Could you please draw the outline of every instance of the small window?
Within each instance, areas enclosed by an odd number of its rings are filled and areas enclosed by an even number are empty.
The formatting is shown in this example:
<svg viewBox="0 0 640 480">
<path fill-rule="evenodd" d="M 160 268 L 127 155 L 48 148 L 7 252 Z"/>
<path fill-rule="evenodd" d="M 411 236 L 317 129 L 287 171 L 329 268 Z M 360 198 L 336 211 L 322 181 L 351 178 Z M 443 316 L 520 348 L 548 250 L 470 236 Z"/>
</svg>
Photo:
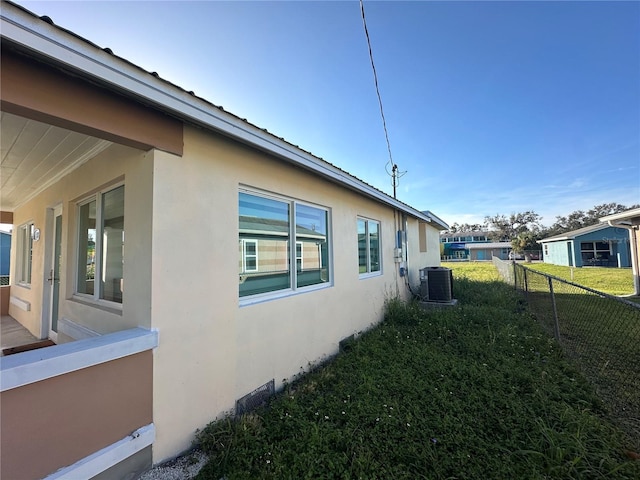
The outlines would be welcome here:
<svg viewBox="0 0 640 480">
<path fill-rule="evenodd" d="M 17 267 L 16 271 L 17 283 L 21 285 L 31 285 L 32 260 L 33 236 L 34 232 L 34 226 L 33 222 L 29 222 L 18 227 L 17 246 Z"/>
<path fill-rule="evenodd" d="M 78 246 L 76 288 L 76 293 L 94 300 L 103 300 L 122 304 L 123 289 L 124 239 L 124 184 L 111 190 L 99 192 L 78 205 Z"/>
<path fill-rule="evenodd" d="M 245 192 L 239 192 L 239 240 L 245 247 L 241 250 L 239 296 L 243 297 L 281 291 L 294 290 L 330 282 L 329 260 L 329 211 L 325 209 L 276 196 Z M 246 265 L 251 265 L 255 258 L 255 270 L 248 269 Z M 253 242 L 249 250 L 245 249 L 248 241 Z"/>
<path fill-rule="evenodd" d="M 298 272 L 302 272 L 303 268 L 303 243 L 301 242 L 296 242 L 296 269 Z"/>
<path fill-rule="evenodd" d="M 358 218 L 357 223 L 358 247 L 359 275 L 366 275 L 381 272 L 380 237 L 380 223 L 373 220 Z"/>
<path fill-rule="evenodd" d="M 257 240 L 244 239 L 241 243 L 242 243 L 242 272 L 258 272 L 258 255 Z"/>
</svg>

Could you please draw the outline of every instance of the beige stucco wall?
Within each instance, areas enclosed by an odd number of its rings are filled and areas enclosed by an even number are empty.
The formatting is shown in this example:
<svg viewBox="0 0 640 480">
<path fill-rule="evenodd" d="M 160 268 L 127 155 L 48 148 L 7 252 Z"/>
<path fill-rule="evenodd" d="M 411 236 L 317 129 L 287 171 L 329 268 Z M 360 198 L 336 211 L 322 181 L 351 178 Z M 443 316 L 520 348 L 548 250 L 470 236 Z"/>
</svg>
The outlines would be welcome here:
<svg viewBox="0 0 640 480">
<path fill-rule="evenodd" d="M 368 328 L 382 319 L 384 300 L 394 295 L 409 296 L 404 279 L 399 277 L 394 255 L 396 224 L 393 210 L 301 170 L 220 137 L 186 127 L 184 157 L 158 151 L 143 152 L 115 144 L 14 211 L 15 226 L 31 220 L 43 231 L 40 241 L 33 244 L 32 288 L 12 286 L 12 294 L 32 304 L 30 313 L 12 307 L 10 313 L 39 337 L 48 335 L 42 307 L 46 283 L 45 247 L 51 240 L 51 225 L 47 225 L 47 211 L 60 203 L 63 207 L 63 248 L 60 315 L 101 334 L 137 326 L 159 329 L 159 347 L 154 351 L 153 388 L 156 441 L 153 447 L 154 463 L 172 457 L 190 446 L 195 430 L 232 409 L 237 399 L 273 378 L 278 386 L 312 364 L 337 352 L 339 340 Z M 328 207 L 331 219 L 333 286 L 240 307 L 238 293 L 238 190 L 241 185 Z M 77 202 L 92 192 L 118 181 L 125 181 L 125 230 L 124 293 L 122 313 L 73 298 L 75 267 Z M 381 222 L 382 275 L 359 279 L 356 224 L 358 215 Z M 439 264 L 438 231 L 428 226 L 428 252 L 419 252 L 418 220 L 407 219 L 409 271 L 412 285 L 418 285 L 418 268 Z M 14 244 L 12 265 L 16 265 Z"/>
<path fill-rule="evenodd" d="M 382 319 L 384 300 L 398 293 L 408 299 L 408 290 L 398 275 L 393 256 L 396 228 L 393 211 L 387 207 L 233 142 L 192 128 L 185 128 L 184 157 L 154 151 L 152 326 L 160 331 L 160 346 L 154 353 L 154 417 L 157 433 L 153 456 L 156 463 L 172 456 L 189 447 L 196 429 L 233 408 L 237 399 L 273 378 L 278 387 L 314 362 L 337 352 L 339 340 L 368 328 Z M 329 287 L 244 306 L 238 304 L 238 191 L 240 186 L 258 189 L 326 207 L 331 211 L 332 264 L 334 284 Z M 383 275 L 362 279 L 358 275 L 356 219 L 358 215 L 381 221 Z M 428 252 L 419 253 L 417 220 L 409 219 L 410 262 L 410 270 L 414 285 L 418 282 L 418 268 L 439 264 L 438 231 L 430 227 Z"/>
<path fill-rule="evenodd" d="M 45 255 L 52 238 L 51 209 L 61 204 L 63 217 L 62 238 L 63 246 L 60 291 L 60 303 L 59 316 L 102 334 L 139 326 L 150 327 L 151 218 L 152 184 L 152 155 L 128 147 L 112 145 L 97 156 L 70 173 L 15 210 L 14 215 L 15 228 L 31 220 L 42 231 L 40 240 L 33 243 L 32 280 L 30 288 L 12 284 L 11 295 L 30 303 L 31 311 L 25 311 L 10 304 L 9 313 L 39 338 L 48 336 L 47 298 L 49 265 L 51 261 Z M 73 298 L 75 271 L 77 202 L 87 195 L 118 180 L 125 180 L 125 249 L 124 276 L 126 283 L 121 311 L 105 308 Z M 11 278 L 15 279 L 16 252 L 17 246 L 15 241 L 12 245 Z M 70 340 L 66 336 L 60 335 L 59 342 Z"/>
</svg>

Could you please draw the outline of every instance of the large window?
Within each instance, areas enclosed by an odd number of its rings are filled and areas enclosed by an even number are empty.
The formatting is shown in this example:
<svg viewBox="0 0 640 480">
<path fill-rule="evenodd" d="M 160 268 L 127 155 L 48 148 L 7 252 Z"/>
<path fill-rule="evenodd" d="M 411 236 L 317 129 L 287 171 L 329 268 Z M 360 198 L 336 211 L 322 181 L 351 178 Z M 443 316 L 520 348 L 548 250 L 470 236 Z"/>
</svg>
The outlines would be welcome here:
<svg viewBox="0 0 640 480">
<path fill-rule="evenodd" d="M 293 291 L 310 286 L 330 283 L 329 256 L 329 213 L 327 209 L 313 206 L 277 196 L 264 195 L 242 190 L 239 194 L 239 296 L 244 297 L 274 292 Z"/>
<path fill-rule="evenodd" d="M 21 285 L 31 285 L 32 258 L 33 237 L 34 229 L 34 225 L 31 221 L 18 227 L 17 246 L 17 262 L 16 275 L 17 283 Z"/>
<path fill-rule="evenodd" d="M 380 273 L 381 269 L 380 258 L 380 223 L 373 220 L 358 218 L 357 223 L 358 249 L 359 273 L 361 275 Z"/>
<path fill-rule="evenodd" d="M 124 184 L 107 191 L 99 192 L 79 204 L 77 274 L 76 293 L 94 300 L 104 300 L 117 303 L 122 303 L 123 287 L 124 237 Z"/>
<path fill-rule="evenodd" d="M 609 262 L 610 252 L 609 242 L 600 242 L 596 241 L 594 242 L 581 242 L 581 255 L 583 264 L 598 264 Z"/>
</svg>

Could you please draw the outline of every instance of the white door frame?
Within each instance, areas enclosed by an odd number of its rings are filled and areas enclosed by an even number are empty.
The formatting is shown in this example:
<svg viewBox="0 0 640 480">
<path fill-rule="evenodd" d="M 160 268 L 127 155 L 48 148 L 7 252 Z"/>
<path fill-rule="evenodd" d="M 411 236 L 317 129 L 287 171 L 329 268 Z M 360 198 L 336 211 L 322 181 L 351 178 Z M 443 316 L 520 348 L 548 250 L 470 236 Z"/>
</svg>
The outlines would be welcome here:
<svg viewBox="0 0 640 480">
<path fill-rule="evenodd" d="M 55 219 L 58 215 L 62 216 L 63 212 L 61 204 L 46 209 L 45 234 L 42 239 L 46 242 L 44 250 L 43 289 L 42 315 L 41 324 L 41 339 L 49 338 L 57 343 L 57 331 L 52 331 L 51 326 L 53 306 L 53 278 L 52 274 L 55 258 L 55 250 L 56 230 Z M 62 230 L 59 235 L 62 235 Z M 58 292 L 59 297 L 61 292 Z"/>
</svg>

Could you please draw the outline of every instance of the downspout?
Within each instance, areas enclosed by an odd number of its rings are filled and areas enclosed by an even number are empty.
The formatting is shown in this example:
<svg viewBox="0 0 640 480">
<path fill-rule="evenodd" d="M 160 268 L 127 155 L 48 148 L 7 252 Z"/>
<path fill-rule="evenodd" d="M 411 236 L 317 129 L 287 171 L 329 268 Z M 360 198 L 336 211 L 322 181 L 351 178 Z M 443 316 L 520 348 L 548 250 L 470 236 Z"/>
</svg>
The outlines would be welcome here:
<svg viewBox="0 0 640 480">
<path fill-rule="evenodd" d="M 632 225 L 627 225 L 615 223 L 609 219 L 608 225 L 617 228 L 623 228 L 629 230 L 630 240 L 630 247 L 632 267 L 632 271 L 634 282 L 634 295 L 640 295 L 640 271 L 637 236 L 637 228 Z"/>
</svg>

